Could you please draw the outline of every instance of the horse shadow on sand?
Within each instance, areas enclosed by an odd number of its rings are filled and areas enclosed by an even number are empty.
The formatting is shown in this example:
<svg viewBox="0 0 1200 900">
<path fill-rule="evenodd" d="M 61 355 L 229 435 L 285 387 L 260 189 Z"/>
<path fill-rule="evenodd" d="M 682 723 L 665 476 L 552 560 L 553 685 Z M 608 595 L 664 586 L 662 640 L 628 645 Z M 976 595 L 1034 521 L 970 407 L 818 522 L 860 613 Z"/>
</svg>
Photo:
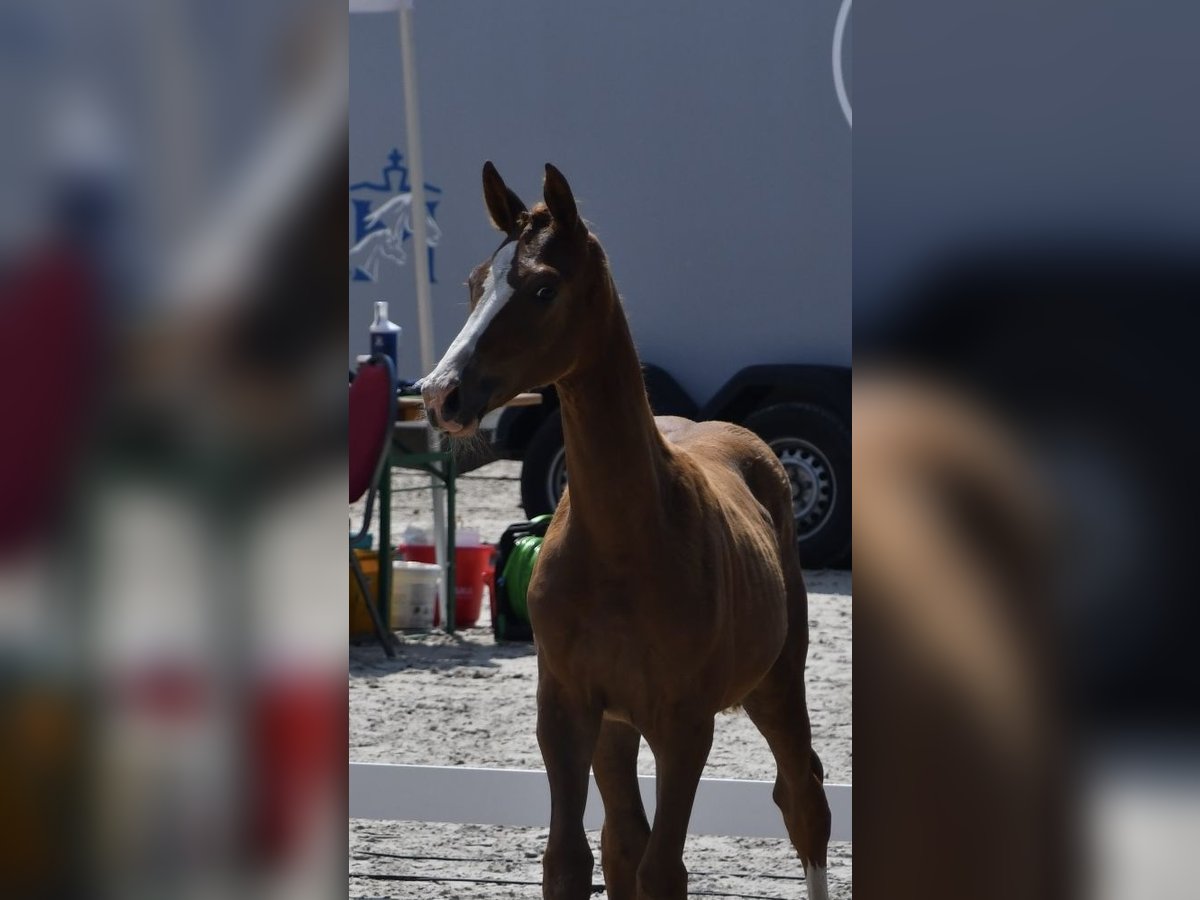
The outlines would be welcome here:
<svg viewBox="0 0 1200 900">
<path fill-rule="evenodd" d="M 450 635 L 440 631 L 397 634 L 396 657 L 388 658 L 377 641 L 372 638 L 349 645 L 349 677 L 374 677 L 412 669 L 431 671 L 445 671 L 459 669 L 496 669 L 502 660 L 518 659 L 535 655 L 534 645 L 530 642 L 496 642 L 488 629 L 469 629 Z"/>
</svg>

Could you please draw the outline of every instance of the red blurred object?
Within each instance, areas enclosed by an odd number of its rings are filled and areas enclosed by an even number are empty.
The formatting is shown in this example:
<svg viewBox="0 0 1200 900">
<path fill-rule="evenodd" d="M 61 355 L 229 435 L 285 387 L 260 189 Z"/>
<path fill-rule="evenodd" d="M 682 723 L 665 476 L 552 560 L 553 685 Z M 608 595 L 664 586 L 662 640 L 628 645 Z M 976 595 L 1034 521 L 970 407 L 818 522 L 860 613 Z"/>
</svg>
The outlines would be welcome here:
<svg viewBox="0 0 1200 900">
<path fill-rule="evenodd" d="M 329 815 L 329 802 L 348 804 L 345 771 L 349 734 L 345 681 L 318 674 L 292 672 L 275 675 L 260 681 L 248 708 L 251 763 L 249 782 L 253 789 L 251 809 L 253 856 L 268 862 L 286 861 L 304 847 L 303 841 L 316 818 Z"/>
<path fill-rule="evenodd" d="M 96 383 L 98 300 L 97 282 L 83 258 L 66 247 L 50 246 L 0 272 L 0 408 L 6 437 L 0 444 L 0 554 L 5 556 L 37 539 L 49 527 L 65 497 L 71 480 L 69 465 L 78 452 L 91 399 L 88 388 Z"/>
<path fill-rule="evenodd" d="M 212 713 L 213 687 L 208 674 L 193 665 L 160 662 L 142 667 L 119 678 L 118 691 L 122 703 L 140 712 L 150 714 L 159 719 L 182 720 Z"/>
<path fill-rule="evenodd" d="M 455 627 L 474 627 L 478 621 L 481 611 L 484 585 L 490 584 L 493 578 L 495 547 L 489 544 L 482 544 L 478 546 L 461 546 L 456 548 Z M 433 545 L 402 545 L 397 546 L 397 553 L 405 560 L 416 562 L 436 563 L 436 551 Z M 440 625 L 440 609 L 435 607 L 434 626 Z"/>
</svg>

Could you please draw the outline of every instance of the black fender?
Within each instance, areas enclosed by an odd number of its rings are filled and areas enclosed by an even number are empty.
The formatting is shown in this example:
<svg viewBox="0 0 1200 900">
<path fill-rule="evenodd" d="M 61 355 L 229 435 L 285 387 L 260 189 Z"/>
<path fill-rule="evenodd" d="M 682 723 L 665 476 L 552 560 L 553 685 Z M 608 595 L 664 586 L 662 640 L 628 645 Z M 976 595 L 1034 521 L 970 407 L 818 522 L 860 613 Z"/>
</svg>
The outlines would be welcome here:
<svg viewBox="0 0 1200 900">
<path fill-rule="evenodd" d="M 818 405 L 838 417 L 849 427 L 851 419 L 851 368 L 838 366 L 797 364 L 752 365 L 739 371 L 705 404 L 699 415 L 701 419 L 714 419 L 740 423 L 757 409 L 783 402 L 800 402 Z"/>
<path fill-rule="evenodd" d="M 500 459 L 522 460 L 527 447 L 533 436 L 550 415 L 559 408 L 557 393 L 552 385 L 535 390 L 543 396 L 542 404 L 536 406 L 507 408 L 502 412 L 492 439 L 493 448 Z"/>
<path fill-rule="evenodd" d="M 665 370 L 655 365 L 647 363 L 642 366 L 648 399 L 654 415 L 677 416 L 694 420 L 699 412 L 699 407 L 676 380 Z"/>
</svg>

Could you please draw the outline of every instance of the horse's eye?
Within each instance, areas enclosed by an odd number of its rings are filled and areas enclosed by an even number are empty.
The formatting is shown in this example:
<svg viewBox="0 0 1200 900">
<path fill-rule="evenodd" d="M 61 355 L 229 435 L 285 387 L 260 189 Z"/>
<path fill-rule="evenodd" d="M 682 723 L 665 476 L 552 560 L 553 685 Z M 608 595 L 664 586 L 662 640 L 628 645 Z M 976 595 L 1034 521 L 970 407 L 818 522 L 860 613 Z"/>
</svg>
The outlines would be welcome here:
<svg viewBox="0 0 1200 900">
<path fill-rule="evenodd" d="M 537 299 L 544 301 L 549 301 L 553 300 L 556 294 L 556 288 L 552 286 L 543 286 L 536 291 L 535 295 Z"/>
</svg>

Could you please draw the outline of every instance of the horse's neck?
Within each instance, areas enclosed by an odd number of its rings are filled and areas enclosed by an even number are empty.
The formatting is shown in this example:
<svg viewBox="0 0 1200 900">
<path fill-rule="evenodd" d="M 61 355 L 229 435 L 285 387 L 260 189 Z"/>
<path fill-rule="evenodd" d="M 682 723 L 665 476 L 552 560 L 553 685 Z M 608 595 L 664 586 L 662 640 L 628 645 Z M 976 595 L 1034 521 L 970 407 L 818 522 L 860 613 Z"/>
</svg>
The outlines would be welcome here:
<svg viewBox="0 0 1200 900">
<path fill-rule="evenodd" d="M 661 512 L 660 483 L 668 452 L 655 424 L 645 391 L 644 382 L 627 321 L 613 290 L 614 306 L 604 331 L 602 348 L 587 364 L 558 382 L 569 475 L 571 527 L 582 526 L 591 540 L 606 546 L 618 546 L 635 536 Z"/>
</svg>

